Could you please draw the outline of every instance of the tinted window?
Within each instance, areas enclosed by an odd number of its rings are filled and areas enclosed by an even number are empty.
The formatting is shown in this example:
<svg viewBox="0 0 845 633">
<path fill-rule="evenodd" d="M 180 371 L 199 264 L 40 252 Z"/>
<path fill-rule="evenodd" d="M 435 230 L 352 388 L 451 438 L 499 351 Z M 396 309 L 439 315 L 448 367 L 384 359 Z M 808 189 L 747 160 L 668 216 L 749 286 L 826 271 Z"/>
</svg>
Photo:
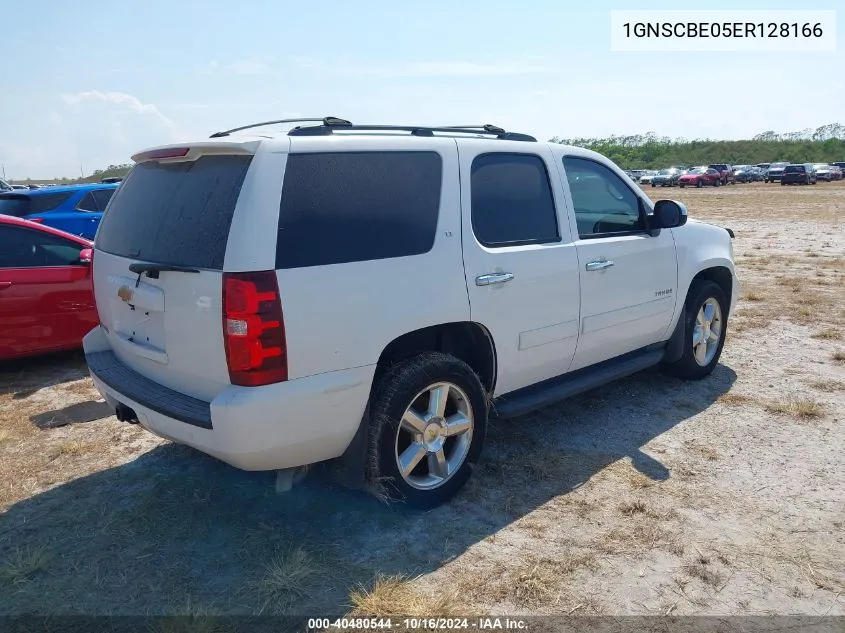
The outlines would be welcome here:
<svg viewBox="0 0 845 633">
<path fill-rule="evenodd" d="M 288 157 L 281 200 L 276 263 L 278 269 L 314 266 L 417 255 L 429 251 L 434 243 L 439 208 L 442 174 L 442 162 L 439 154 L 432 152 L 346 152 L 293 154 Z"/>
<path fill-rule="evenodd" d="M 787 166 L 784 170 L 785 173 L 803 173 L 805 170 L 804 166 L 794 166 L 790 165 L 792 166 Z"/>
<path fill-rule="evenodd" d="M 0 195 L 0 214 L 22 217 L 27 215 L 40 213 L 51 210 L 59 206 L 71 196 L 74 192 L 67 192 L 63 193 L 55 193 L 38 195 L 14 194 L 13 193 Z"/>
<path fill-rule="evenodd" d="M 623 233 L 645 230 L 645 225 L 641 214 L 639 198 L 613 171 L 601 164 L 591 160 L 574 157 L 564 157 L 563 162 L 572 197 L 580 237 L 613 233 Z"/>
<path fill-rule="evenodd" d="M 104 211 L 109 201 L 115 192 L 114 188 L 95 190 L 92 193 L 92 194 L 99 208 L 99 211 Z"/>
<path fill-rule="evenodd" d="M 99 211 L 99 209 L 95 200 L 92 192 L 88 192 L 83 196 L 77 204 L 76 208 L 77 210 L 94 212 Z"/>
<path fill-rule="evenodd" d="M 116 193 L 100 224 L 96 240 L 97 248 L 119 256 L 159 263 L 213 269 L 222 269 L 227 241 L 235 206 L 252 156 L 206 156 L 194 161 L 163 164 L 153 161 L 136 165 Z"/>
<path fill-rule="evenodd" d="M 560 240 L 556 212 L 545 162 L 537 155 L 523 154 L 491 153 L 478 156 L 473 161 L 471 173 L 471 213 L 473 230 L 479 242 L 487 246 L 503 246 L 523 244 L 556 242 Z"/>
<path fill-rule="evenodd" d="M 23 268 L 73 265 L 78 263 L 80 251 L 85 247 L 81 245 L 40 231 L 4 225 L 0 227 L 0 268 Z"/>
</svg>

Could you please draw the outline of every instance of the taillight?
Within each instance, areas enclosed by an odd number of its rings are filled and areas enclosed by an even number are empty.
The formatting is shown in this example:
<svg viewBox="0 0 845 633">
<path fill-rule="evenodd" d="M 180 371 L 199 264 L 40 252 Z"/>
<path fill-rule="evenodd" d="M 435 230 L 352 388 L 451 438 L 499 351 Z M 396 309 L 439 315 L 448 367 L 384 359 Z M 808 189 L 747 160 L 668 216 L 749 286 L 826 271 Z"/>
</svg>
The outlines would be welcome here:
<svg viewBox="0 0 845 633">
<path fill-rule="evenodd" d="M 244 386 L 258 386 L 288 380 L 286 342 L 281 300 L 275 271 L 223 274 L 223 331 L 227 363 L 231 384 Z"/>
</svg>

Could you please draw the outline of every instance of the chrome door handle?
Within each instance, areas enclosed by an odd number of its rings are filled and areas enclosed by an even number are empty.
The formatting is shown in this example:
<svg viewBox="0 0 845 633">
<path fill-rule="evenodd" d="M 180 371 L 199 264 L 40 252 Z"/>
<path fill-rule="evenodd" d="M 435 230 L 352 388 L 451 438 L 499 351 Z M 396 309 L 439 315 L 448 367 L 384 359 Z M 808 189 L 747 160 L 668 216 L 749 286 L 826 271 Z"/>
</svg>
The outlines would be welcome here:
<svg viewBox="0 0 845 633">
<path fill-rule="evenodd" d="M 502 283 L 510 281 L 515 278 L 512 273 L 492 273 L 490 274 L 481 275 L 476 278 L 475 282 L 477 286 L 484 286 Z"/>
<path fill-rule="evenodd" d="M 614 265 L 614 262 L 609 260 L 602 260 L 604 259 L 586 263 L 586 271 L 598 271 L 606 269 Z"/>
</svg>

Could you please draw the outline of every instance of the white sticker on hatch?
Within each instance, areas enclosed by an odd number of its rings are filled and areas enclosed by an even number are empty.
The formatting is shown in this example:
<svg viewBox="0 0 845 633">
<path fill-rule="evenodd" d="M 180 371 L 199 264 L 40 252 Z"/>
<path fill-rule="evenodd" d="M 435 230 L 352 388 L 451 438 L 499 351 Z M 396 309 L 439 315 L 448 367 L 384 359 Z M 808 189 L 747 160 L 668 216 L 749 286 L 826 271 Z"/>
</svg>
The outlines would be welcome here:
<svg viewBox="0 0 845 633">
<path fill-rule="evenodd" d="M 201 310 L 208 311 L 211 307 L 212 302 L 210 297 L 206 296 L 202 296 L 197 299 L 196 306 Z"/>
</svg>

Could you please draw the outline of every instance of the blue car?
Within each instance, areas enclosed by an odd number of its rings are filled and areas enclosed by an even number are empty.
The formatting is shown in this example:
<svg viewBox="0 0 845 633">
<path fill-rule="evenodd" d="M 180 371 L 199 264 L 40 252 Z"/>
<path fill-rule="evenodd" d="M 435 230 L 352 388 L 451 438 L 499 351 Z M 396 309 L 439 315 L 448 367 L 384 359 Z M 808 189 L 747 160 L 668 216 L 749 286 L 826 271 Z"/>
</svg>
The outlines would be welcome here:
<svg viewBox="0 0 845 633">
<path fill-rule="evenodd" d="M 5 191 L 0 194 L 0 214 L 31 220 L 89 239 L 93 239 L 105 209 L 118 184 L 88 184 L 46 187 L 38 189 Z"/>
</svg>

